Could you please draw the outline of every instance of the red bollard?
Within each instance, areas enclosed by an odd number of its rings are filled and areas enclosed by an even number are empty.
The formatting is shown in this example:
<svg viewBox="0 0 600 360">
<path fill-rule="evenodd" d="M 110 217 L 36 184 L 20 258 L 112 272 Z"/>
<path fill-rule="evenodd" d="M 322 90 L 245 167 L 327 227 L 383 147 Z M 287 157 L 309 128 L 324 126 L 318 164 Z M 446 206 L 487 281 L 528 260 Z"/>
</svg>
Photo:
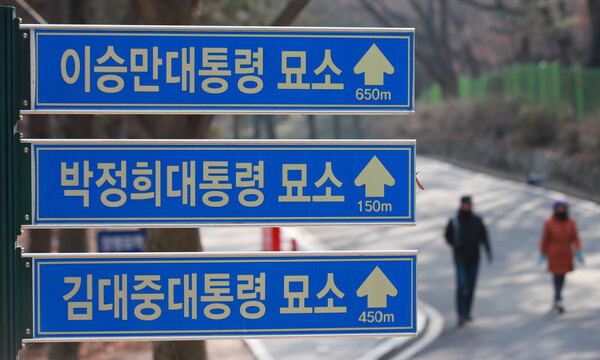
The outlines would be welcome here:
<svg viewBox="0 0 600 360">
<path fill-rule="evenodd" d="M 280 228 L 275 227 L 273 228 L 263 228 L 263 251 L 281 251 Z"/>
</svg>

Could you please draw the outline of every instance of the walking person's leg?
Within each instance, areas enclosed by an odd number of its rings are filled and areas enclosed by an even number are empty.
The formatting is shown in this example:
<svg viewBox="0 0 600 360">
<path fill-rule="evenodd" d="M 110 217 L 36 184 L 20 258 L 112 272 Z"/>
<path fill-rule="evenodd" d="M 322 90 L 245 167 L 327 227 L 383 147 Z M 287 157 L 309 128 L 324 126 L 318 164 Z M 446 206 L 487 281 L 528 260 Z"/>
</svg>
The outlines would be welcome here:
<svg viewBox="0 0 600 360">
<path fill-rule="evenodd" d="M 467 303 L 466 310 L 466 319 L 471 321 L 471 309 L 473 301 L 475 291 L 476 283 L 478 273 L 478 269 L 479 261 L 472 261 L 467 264 L 466 268 L 467 280 L 467 290 L 468 288 L 466 305 Z"/>
<path fill-rule="evenodd" d="M 555 296 L 554 297 L 554 309 L 560 313 L 564 312 L 564 308 L 562 304 L 562 291 L 564 284 L 565 278 L 565 274 L 553 274 L 554 292 Z"/>
<path fill-rule="evenodd" d="M 459 320 L 459 326 L 463 326 L 466 321 L 468 313 L 468 286 L 467 271 L 466 264 L 461 261 L 455 260 L 457 281 L 456 296 L 456 300 L 457 312 Z"/>
</svg>

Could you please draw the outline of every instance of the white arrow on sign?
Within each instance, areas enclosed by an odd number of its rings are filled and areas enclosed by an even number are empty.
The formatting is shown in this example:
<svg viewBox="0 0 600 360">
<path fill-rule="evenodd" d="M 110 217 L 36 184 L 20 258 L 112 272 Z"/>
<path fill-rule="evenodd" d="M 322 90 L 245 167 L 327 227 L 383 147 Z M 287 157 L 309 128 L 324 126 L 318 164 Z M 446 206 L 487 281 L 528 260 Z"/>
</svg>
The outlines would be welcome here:
<svg viewBox="0 0 600 360">
<path fill-rule="evenodd" d="M 354 182 L 356 186 L 365 186 L 365 197 L 385 197 L 385 185 L 392 186 L 395 184 L 395 180 L 389 172 L 376 156 L 373 157 L 356 178 Z"/>
<path fill-rule="evenodd" d="M 395 69 L 389 61 L 374 43 L 354 67 L 354 73 L 359 74 L 364 73 L 364 85 L 384 85 L 384 73 L 389 74 L 393 74 Z"/>
<path fill-rule="evenodd" d="M 362 297 L 367 296 L 367 308 L 387 308 L 387 297 L 390 296 L 394 297 L 398 294 L 398 290 L 391 282 L 377 265 L 375 268 L 362 284 L 357 291 L 357 296 Z"/>
</svg>

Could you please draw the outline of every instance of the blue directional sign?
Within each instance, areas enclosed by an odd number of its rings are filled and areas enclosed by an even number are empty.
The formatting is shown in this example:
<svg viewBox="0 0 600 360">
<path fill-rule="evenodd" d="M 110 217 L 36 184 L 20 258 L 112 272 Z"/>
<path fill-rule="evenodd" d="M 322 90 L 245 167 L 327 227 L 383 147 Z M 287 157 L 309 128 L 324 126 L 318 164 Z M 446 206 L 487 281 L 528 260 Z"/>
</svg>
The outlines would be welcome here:
<svg viewBox="0 0 600 360">
<path fill-rule="evenodd" d="M 146 231 L 142 229 L 142 230 L 109 231 L 99 231 L 97 234 L 97 243 L 99 252 L 139 252 L 144 251 L 146 238 Z"/>
<path fill-rule="evenodd" d="M 137 141 L 31 140 L 32 188 L 32 219 L 24 226 L 55 227 L 69 226 L 90 227 L 126 226 L 131 227 L 211 225 L 261 225 L 356 224 L 415 225 L 414 172 L 415 144 L 414 140 L 370 141 L 242 141 L 237 142 L 215 141 Z"/>
<path fill-rule="evenodd" d="M 53 254 L 25 254 L 33 257 L 33 337 L 23 341 L 49 341 L 53 340 L 100 341 L 115 339 L 185 339 L 219 337 L 272 337 L 293 336 L 416 335 L 416 251 L 404 252 L 255 253 L 235 254 L 184 254 L 162 253 L 131 255 L 123 253 L 103 256 L 98 254 L 65 255 Z"/>
<path fill-rule="evenodd" d="M 31 111 L 39 112 L 106 113 L 150 112 L 155 113 L 368 113 L 393 114 L 414 112 L 414 29 L 378 28 L 212 27 L 65 26 L 27 25 L 32 43 L 32 95 Z"/>
</svg>

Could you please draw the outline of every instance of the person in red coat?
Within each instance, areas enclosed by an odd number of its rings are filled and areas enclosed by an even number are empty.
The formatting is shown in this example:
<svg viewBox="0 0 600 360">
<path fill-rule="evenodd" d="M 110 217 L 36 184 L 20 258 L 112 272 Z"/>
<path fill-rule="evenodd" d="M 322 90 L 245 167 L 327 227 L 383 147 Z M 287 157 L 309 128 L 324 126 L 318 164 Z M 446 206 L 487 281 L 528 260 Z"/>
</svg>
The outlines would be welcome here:
<svg viewBox="0 0 600 360">
<path fill-rule="evenodd" d="M 573 257 L 576 256 L 579 261 L 583 263 L 583 257 L 581 253 L 581 244 L 574 219 L 568 215 L 568 203 L 564 200 L 556 200 L 553 204 L 553 215 L 546 220 L 543 230 L 540 247 L 541 254 L 540 263 L 548 261 L 548 270 L 553 274 L 554 294 L 554 305 L 553 309 L 559 313 L 563 313 L 564 309 L 561 295 L 565 280 L 565 276 L 567 272 L 573 271 Z"/>
</svg>

